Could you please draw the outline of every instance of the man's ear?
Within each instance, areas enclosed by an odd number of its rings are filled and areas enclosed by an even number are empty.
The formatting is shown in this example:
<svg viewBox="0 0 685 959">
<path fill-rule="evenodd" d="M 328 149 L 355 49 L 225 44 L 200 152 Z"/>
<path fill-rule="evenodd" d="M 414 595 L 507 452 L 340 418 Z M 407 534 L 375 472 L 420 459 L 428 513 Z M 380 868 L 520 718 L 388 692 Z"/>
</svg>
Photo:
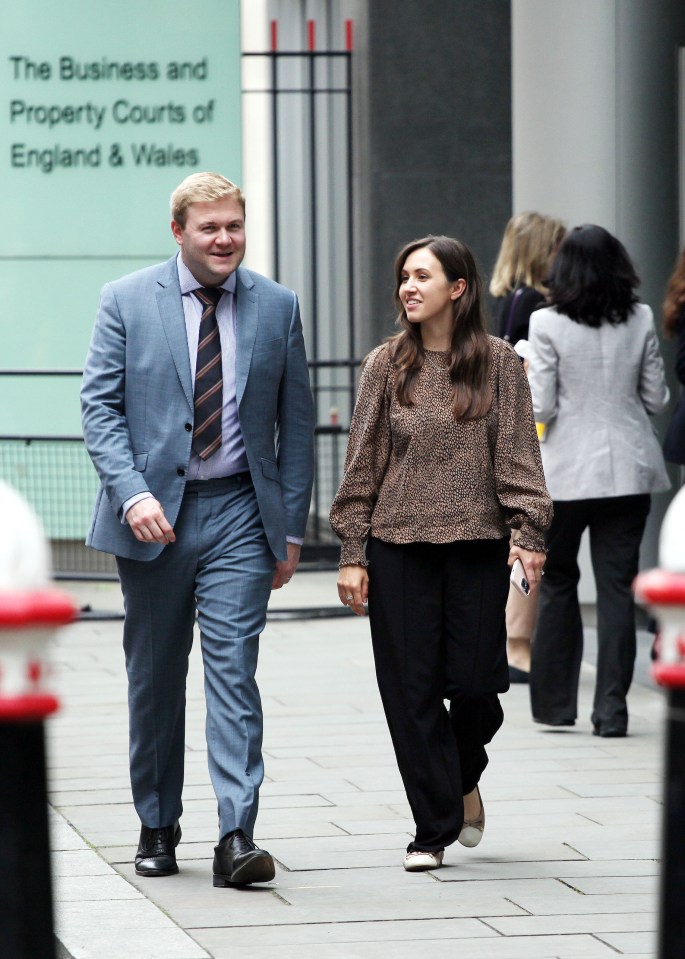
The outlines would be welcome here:
<svg viewBox="0 0 685 959">
<path fill-rule="evenodd" d="M 179 246 L 182 246 L 183 236 L 183 229 L 176 221 L 172 219 L 171 224 L 171 230 L 175 240 Z"/>
</svg>

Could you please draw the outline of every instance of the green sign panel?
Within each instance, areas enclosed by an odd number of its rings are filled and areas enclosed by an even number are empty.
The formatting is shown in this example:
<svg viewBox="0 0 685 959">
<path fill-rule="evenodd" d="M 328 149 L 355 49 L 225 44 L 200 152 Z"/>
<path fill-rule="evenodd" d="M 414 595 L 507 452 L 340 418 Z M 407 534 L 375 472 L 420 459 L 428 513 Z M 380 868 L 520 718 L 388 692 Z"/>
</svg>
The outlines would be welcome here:
<svg viewBox="0 0 685 959">
<path fill-rule="evenodd" d="M 169 230 L 168 197 L 176 185 L 193 171 L 215 170 L 240 183 L 241 172 L 239 0 L 197 0 L 192 4 L 178 0 L 117 0 L 116 4 L 93 5 L 89 0 L 24 0 L 5 9 L 0 37 L 1 112 L 0 129 L 0 181 L 3 185 L 3 229 L 0 233 L 0 288 L 3 368 L 80 367 L 83 363 L 101 285 L 106 281 L 169 256 L 176 248 Z M 1 383 L 0 433 L 78 431 L 77 408 L 64 409 L 74 391 L 52 380 L 56 401 L 36 414 L 23 402 L 12 404 L 7 385 Z"/>
<path fill-rule="evenodd" d="M 0 43 L 4 120 L 0 126 L 0 151 L 5 227 L 0 238 L 0 255 L 155 255 L 168 249 L 167 195 L 184 176 L 196 170 L 217 169 L 232 178 L 240 178 L 240 65 L 238 0 L 199 0 L 191 5 L 173 0 L 125 0 L 98 6 L 84 0 L 66 0 L 61 4 L 40 0 L 24 0 L 4 11 Z"/>
</svg>

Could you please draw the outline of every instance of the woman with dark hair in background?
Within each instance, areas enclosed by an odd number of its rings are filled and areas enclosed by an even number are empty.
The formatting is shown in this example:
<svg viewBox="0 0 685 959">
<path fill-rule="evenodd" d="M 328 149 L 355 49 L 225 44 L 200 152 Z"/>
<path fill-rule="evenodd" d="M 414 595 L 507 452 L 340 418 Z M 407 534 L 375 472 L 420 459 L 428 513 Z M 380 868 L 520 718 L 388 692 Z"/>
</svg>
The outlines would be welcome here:
<svg viewBox="0 0 685 959">
<path fill-rule="evenodd" d="M 547 425 L 541 449 L 546 479 L 554 504 L 554 517 L 547 537 L 548 557 L 539 597 L 538 620 L 532 647 L 530 687 L 533 719 L 550 726 L 571 726 L 575 724 L 583 632 L 577 588 L 580 575 L 577 559 L 582 533 L 589 527 L 591 555 L 597 590 L 597 669 L 592 718 L 593 734 L 606 737 L 626 736 L 628 724 L 627 695 L 632 679 L 636 649 L 634 606 L 631 585 L 637 571 L 640 544 L 650 506 L 650 494 L 670 487 L 661 453 L 649 416 L 663 411 L 669 398 L 652 312 L 635 294 L 639 281 L 624 246 L 602 227 L 587 224 L 569 232 L 553 262 L 548 281 L 550 306 L 534 312 L 530 322 L 529 378 L 536 420 Z"/>
<path fill-rule="evenodd" d="M 512 343 L 523 358 L 526 354 L 530 315 L 544 304 L 547 290 L 543 283 L 550 269 L 551 261 L 565 235 L 566 229 L 560 220 L 532 211 L 514 215 L 507 223 L 489 287 L 490 293 L 499 300 L 496 328 L 497 335 Z M 532 636 L 536 620 L 538 595 L 524 597 L 511 584 L 506 611 L 507 649 L 510 682 L 526 684 L 529 680 Z"/>
<path fill-rule="evenodd" d="M 403 865 L 409 872 L 440 867 L 445 847 L 457 840 L 464 846 L 476 846 L 484 831 L 484 810 L 478 784 L 488 759 L 485 748 L 504 720 L 498 695 L 508 689 L 504 616 L 510 565 L 519 557 L 534 591 L 544 562 L 543 541 L 552 506 L 545 487 L 527 380 L 513 349 L 484 331 L 480 279 L 470 250 L 456 239 L 432 235 L 404 246 L 395 263 L 395 298 L 401 331 L 369 354 L 364 366 L 351 427 L 343 480 L 331 510 L 331 523 L 342 543 L 338 591 L 341 602 L 361 616 L 368 602 L 377 679 L 401 775 L 416 824 L 416 837 L 407 850 Z"/>
</svg>

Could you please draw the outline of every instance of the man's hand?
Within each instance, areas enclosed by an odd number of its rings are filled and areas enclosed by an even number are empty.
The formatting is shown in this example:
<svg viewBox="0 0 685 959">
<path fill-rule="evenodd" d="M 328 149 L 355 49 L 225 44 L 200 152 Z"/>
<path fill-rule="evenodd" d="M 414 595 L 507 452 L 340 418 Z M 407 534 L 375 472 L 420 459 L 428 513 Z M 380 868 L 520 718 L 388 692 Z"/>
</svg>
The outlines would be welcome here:
<svg viewBox="0 0 685 959">
<path fill-rule="evenodd" d="M 285 561 L 277 561 L 272 582 L 272 590 L 280 588 L 288 583 L 294 574 L 299 562 L 301 547 L 297 544 L 288 542 L 287 547 L 288 559 Z"/>
<path fill-rule="evenodd" d="M 156 542 L 165 545 L 175 542 L 175 535 L 173 529 L 165 517 L 163 507 L 154 497 L 146 497 L 133 505 L 127 512 L 125 517 L 136 538 L 141 542 L 150 543 Z"/>
</svg>

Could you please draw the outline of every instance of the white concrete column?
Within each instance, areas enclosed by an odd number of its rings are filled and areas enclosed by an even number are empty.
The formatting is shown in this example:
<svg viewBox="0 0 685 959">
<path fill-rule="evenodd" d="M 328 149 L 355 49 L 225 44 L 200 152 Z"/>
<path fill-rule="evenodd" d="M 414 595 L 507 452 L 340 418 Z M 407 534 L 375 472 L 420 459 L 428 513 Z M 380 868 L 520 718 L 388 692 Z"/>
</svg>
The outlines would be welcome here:
<svg viewBox="0 0 685 959">
<path fill-rule="evenodd" d="M 535 209 L 563 218 L 569 223 L 598 222 L 614 233 L 616 221 L 616 0 L 512 0 L 513 210 Z"/>
<path fill-rule="evenodd" d="M 243 180 L 241 186 L 246 197 L 247 215 L 247 247 L 245 265 L 267 276 L 273 276 L 273 184 L 271 98 L 268 94 L 244 92 L 242 99 Z M 270 27 L 266 0 L 241 0 L 241 48 L 243 52 L 267 52 L 270 48 Z M 271 85 L 271 73 L 268 59 L 259 57 L 242 57 L 242 90 L 268 89 Z"/>
</svg>

